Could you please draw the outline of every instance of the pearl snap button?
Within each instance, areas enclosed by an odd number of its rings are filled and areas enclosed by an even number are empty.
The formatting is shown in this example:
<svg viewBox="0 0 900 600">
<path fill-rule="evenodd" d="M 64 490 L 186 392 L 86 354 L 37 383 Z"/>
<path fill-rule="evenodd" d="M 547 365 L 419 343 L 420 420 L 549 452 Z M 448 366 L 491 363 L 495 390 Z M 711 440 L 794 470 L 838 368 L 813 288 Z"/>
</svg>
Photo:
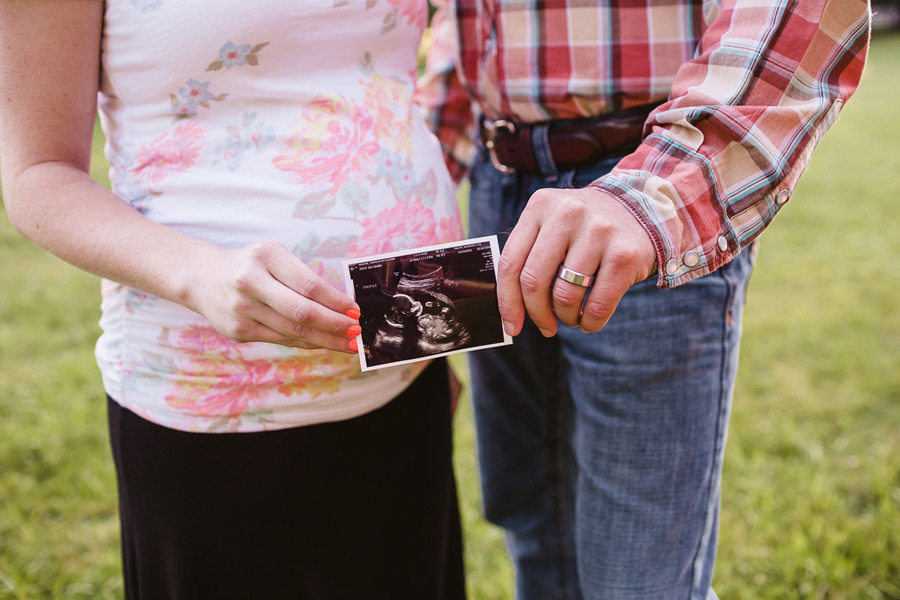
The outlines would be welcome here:
<svg viewBox="0 0 900 600">
<path fill-rule="evenodd" d="M 667 274 L 671 276 L 677 272 L 679 267 L 677 259 L 671 259 L 667 261 L 665 268 Z"/>
<path fill-rule="evenodd" d="M 683 262 L 687 267 L 691 268 L 697 266 L 700 262 L 700 256 L 698 252 L 692 250 L 686 253 L 683 258 Z"/>
<path fill-rule="evenodd" d="M 784 189 L 776 193 L 775 200 L 777 204 L 782 205 L 787 202 L 790 196 L 790 190 Z"/>
<path fill-rule="evenodd" d="M 723 236 L 719 236 L 717 240 L 717 244 L 720 251 L 723 252 L 727 251 L 728 247 L 728 243 L 726 238 Z"/>
</svg>

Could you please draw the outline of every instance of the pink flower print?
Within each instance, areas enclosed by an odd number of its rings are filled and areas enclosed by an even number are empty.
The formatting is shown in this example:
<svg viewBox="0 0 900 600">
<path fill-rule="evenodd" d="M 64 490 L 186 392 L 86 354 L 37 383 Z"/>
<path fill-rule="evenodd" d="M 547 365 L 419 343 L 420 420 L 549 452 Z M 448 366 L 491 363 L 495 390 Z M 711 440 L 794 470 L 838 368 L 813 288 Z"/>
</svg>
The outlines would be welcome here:
<svg viewBox="0 0 900 600">
<path fill-rule="evenodd" d="M 278 386 L 277 391 L 283 395 L 288 396 L 298 393 L 307 393 L 312 400 L 323 394 L 334 394 L 338 392 L 344 376 L 324 376 L 325 372 L 337 372 L 336 365 L 347 376 L 355 374 L 359 372 L 358 360 L 352 355 L 326 352 L 298 356 L 277 362 L 272 380 Z"/>
<path fill-rule="evenodd" d="M 129 287 L 125 297 L 125 310 L 130 314 L 136 314 L 140 312 L 152 310 L 159 298 Z"/>
<path fill-rule="evenodd" d="M 112 152 L 109 158 L 110 166 L 110 180 L 113 190 L 119 197 L 128 202 L 142 213 L 148 208 L 150 198 L 156 194 L 150 190 L 147 184 L 133 177 L 134 157 L 123 149 L 120 137 L 115 135 L 109 142 Z"/>
<path fill-rule="evenodd" d="M 412 202 L 398 202 L 392 207 L 364 220 L 362 224 L 364 231 L 348 251 L 349 256 L 364 256 L 417 247 L 434 243 L 436 224 L 432 210 L 424 207 L 420 200 Z"/>
<path fill-rule="evenodd" d="M 209 323 L 192 323 L 179 333 L 174 342 L 170 342 L 170 330 L 164 329 L 160 337 L 161 345 L 175 348 L 183 354 L 178 369 L 186 375 L 166 398 L 167 404 L 179 410 L 184 410 L 196 415 L 237 417 L 246 412 L 251 405 L 260 406 L 264 404 L 262 390 L 274 367 L 266 361 L 253 361 L 244 359 L 238 343 L 220 334 Z"/>
<path fill-rule="evenodd" d="M 241 66 L 246 65 L 257 66 L 259 63 L 258 56 L 258 52 L 268 45 L 268 41 L 256 45 L 251 48 L 250 44 L 245 44 L 237 45 L 228 40 L 220 49 L 218 59 L 214 61 L 207 67 L 206 71 L 214 71 L 223 68 L 230 69 L 234 66 Z"/>
<path fill-rule="evenodd" d="M 446 243 L 461 240 L 464 236 L 461 219 L 457 216 L 448 218 L 443 218 L 438 222 L 436 230 L 436 238 L 434 242 L 436 244 Z"/>
<path fill-rule="evenodd" d="M 377 182 L 379 178 L 384 178 L 387 184 L 391 186 L 396 198 L 400 200 L 408 200 L 417 184 L 416 176 L 411 159 L 407 156 L 405 162 L 402 157 L 387 150 L 382 150 L 376 158 L 376 165 L 373 176 L 368 179 L 372 182 Z"/>
<path fill-rule="evenodd" d="M 245 153 L 254 150 L 258 151 L 271 143 L 275 138 L 275 127 L 261 123 L 255 123 L 257 115 L 254 111 L 253 113 L 244 113 L 241 127 L 234 125 L 227 127 L 226 131 L 229 135 L 224 144 L 215 148 L 214 154 L 217 158 L 213 161 L 214 165 L 224 162 L 228 165 L 229 170 L 233 172 L 239 167 Z"/>
<path fill-rule="evenodd" d="M 173 102 L 172 111 L 176 113 L 180 117 L 191 117 L 196 115 L 196 104 L 187 103 Z"/>
<path fill-rule="evenodd" d="M 208 89 L 210 82 L 203 82 L 193 79 L 188 79 L 186 87 L 179 87 L 179 95 L 184 98 L 189 102 L 197 104 L 211 100 L 215 97 Z"/>
<path fill-rule="evenodd" d="M 193 165 L 201 150 L 203 139 L 203 132 L 195 122 L 180 124 L 170 136 L 168 131 L 152 142 L 149 148 L 142 147 L 140 154 L 136 157 L 132 171 L 137 177 L 148 183 L 157 183 L 170 175 L 185 172 Z"/>
<path fill-rule="evenodd" d="M 343 283 L 343 278 L 339 270 L 319 259 L 314 259 L 306 265 L 319 277 L 341 292 L 345 292 L 345 287 Z"/>
<path fill-rule="evenodd" d="M 439 221 L 437 227 L 435 244 L 451 242 L 460 240 L 464 238 L 464 233 L 460 209 L 458 202 L 454 202 L 452 213 L 448 218 L 444 218 Z"/>
<path fill-rule="evenodd" d="M 409 24 L 417 27 L 423 31 L 427 23 L 427 11 L 424 7 L 424 4 L 418 0 L 388 0 L 388 4 L 395 10 L 398 15 L 404 17 Z"/>
<path fill-rule="evenodd" d="M 291 137 L 284 142 L 285 152 L 274 159 L 273 163 L 276 168 L 293 173 L 299 183 L 310 183 L 329 182 L 331 186 L 327 193 L 335 196 L 353 174 L 366 172 L 380 149 L 379 144 L 371 139 L 374 122 L 371 114 L 362 110 L 352 102 L 337 94 L 317 97 L 303 108 L 300 123 Z"/>
<path fill-rule="evenodd" d="M 220 48 L 218 60 L 222 61 L 224 68 L 229 69 L 233 66 L 241 66 L 247 64 L 247 56 L 251 50 L 250 44 L 241 44 L 239 46 L 229 41 Z"/>
<path fill-rule="evenodd" d="M 193 79 L 189 79 L 186 85 L 178 88 L 178 95 L 170 94 L 170 102 L 172 107 L 172 111 L 179 117 L 190 117 L 195 116 L 199 107 L 210 108 L 209 101 L 223 101 L 228 95 L 224 94 L 215 95 L 209 91 L 210 81 L 203 82 Z"/>
<path fill-rule="evenodd" d="M 174 344 L 169 342 L 170 332 L 164 329 L 159 340 L 162 345 L 181 351 L 181 358 L 177 368 L 185 377 L 179 378 L 170 394 L 164 400 L 173 408 L 194 415 L 222 418 L 236 419 L 249 413 L 257 413 L 266 406 L 269 398 L 276 392 L 286 396 L 303 393 L 314 399 L 322 394 L 335 394 L 344 379 L 359 372 L 358 362 L 355 356 L 323 351 L 312 351 L 277 360 L 249 360 L 241 354 L 242 345 L 220 335 L 208 324 L 198 323 L 190 325 L 176 337 Z"/>
<path fill-rule="evenodd" d="M 266 402 L 264 392 L 271 379 L 273 365 L 268 361 L 248 361 L 239 356 L 229 357 L 217 357 L 211 358 L 193 358 L 182 364 L 182 370 L 191 376 L 176 386 L 175 390 L 166 397 L 166 403 L 173 408 L 196 415 L 237 417 L 245 413 L 251 406 L 258 407 L 264 406 Z"/>
<path fill-rule="evenodd" d="M 239 165 L 241 152 L 243 151 L 243 142 L 239 139 L 229 138 L 223 146 L 217 147 L 215 151 L 218 156 L 220 156 L 222 161 L 228 163 L 229 169 L 232 171 L 236 170 Z"/>
<path fill-rule="evenodd" d="M 185 330 L 179 333 L 176 344 L 178 348 L 198 355 L 213 354 L 238 354 L 240 347 L 238 343 L 220 334 L 210 325 L 202 323 L 193 323 L 187 325 Z"/>
<path fill-rule="evenodd" d="M 406 84 L 383 76 L 376 73 L 371 76 L 369 81 L 363 83 L 366 108 L 375 115 L 373 132 L 376 140 L 382 143 L 388 140 L 392 142 L 396 151 L 403 151 L 408 154 L 412 153 L 410 129 L 410 119 L 403 121 L 397 120 L 397 115 L 407 114 L 410 118 L 411 95 L 410 89 Z"/>
</svg>

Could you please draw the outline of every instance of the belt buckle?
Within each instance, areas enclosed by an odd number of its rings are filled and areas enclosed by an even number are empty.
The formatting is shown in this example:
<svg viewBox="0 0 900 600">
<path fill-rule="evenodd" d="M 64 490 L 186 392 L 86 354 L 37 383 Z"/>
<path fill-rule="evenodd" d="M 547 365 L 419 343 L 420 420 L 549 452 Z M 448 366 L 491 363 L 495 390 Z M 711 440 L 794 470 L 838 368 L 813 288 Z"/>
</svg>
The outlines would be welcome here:
<svg viewBox="0 0 900 600">
<path fill-rule="evenodd" d="M 512 134 L 516 133 L 516 128 L 514 123 L 503 119 L 493 120 L 485 119 L 484 124 L 486 132 L 486 137 L 485 146 L 488 151 L 491 161 L 496 170 L 503 174 L 510 174 L 515 173 L 516 169 L 505 165 L 500 162 L 496 154 L 496 148 L 494 140 L 495 132 L 499 130 Z"/>
</svg>

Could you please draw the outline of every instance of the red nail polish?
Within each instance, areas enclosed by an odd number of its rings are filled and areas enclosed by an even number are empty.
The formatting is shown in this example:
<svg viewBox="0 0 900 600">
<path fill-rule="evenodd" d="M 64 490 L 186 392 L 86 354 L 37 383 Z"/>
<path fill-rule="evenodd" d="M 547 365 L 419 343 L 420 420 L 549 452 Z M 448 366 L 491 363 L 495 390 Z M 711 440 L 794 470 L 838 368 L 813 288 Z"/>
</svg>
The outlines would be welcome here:
<svg viewBox="0 0 900 600">
<path fill-rule="evenodd" d="M 361 326 L 357 325 L 353 325 L 346 331 L 346 337 L 354 338 L 359 335 L 362 331 Z"/>
<path fill-rule="evenodd" d="M 345 314 L 345 315 L 354 320 L 358 319 L 361 315 L 360 311 L 352 308 L 348 310 Z"/>
<path fill-rule="evenodd" d="M 358 347 L 356 338 L 354 337 L 349 340 L 349 344 L 348 345 L 349 349 L 355 352 L 359 351 L 358 350 Z"/>
</svg>

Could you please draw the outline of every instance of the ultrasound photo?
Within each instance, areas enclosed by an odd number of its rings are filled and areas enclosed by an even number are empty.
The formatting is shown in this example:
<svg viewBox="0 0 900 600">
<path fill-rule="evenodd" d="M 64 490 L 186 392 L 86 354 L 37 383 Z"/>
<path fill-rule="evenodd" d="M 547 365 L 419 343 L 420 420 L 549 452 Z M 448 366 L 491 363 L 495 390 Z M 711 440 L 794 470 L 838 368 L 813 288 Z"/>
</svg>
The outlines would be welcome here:
<svg viewBox="0 0 900 600">
<path fill-rule="evenodd" d="M 481 238 L 364 258 L 344 260 L 343 265 L 349 293 L 360 306 L 362 334 L 358 339 L 361 366 L 364 371 L 450 354 L 512 343 L 512 338 L 504 333 L 498 309 L 495 262 L 499 254 L 496 236 Z"/>
</svg>

